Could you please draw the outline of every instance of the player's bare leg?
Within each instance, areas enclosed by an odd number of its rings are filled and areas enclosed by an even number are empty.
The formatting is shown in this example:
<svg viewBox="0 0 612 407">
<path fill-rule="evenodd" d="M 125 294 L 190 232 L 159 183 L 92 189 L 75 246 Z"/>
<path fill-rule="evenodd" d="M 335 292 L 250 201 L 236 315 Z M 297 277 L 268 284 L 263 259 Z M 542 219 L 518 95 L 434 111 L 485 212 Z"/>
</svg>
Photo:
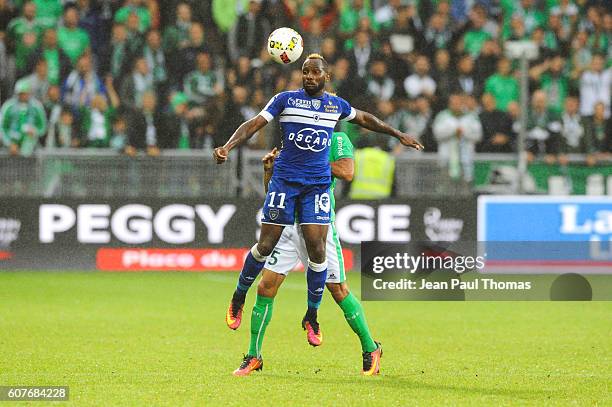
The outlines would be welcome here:
<svg viewBox="0 0 612 407">
<path fill-rule="evenodd" d="M 251 319 L 251 336 L 249 349 L 242 362 L 239 368 L 232 373 L 237 376 L 245 376 L 250 374 L 251 372 L 263 369 L 263 359 L 261 355 L 261 351 L 266 328 L 270 321 L 272 316 L 274 298 L 277 293 L 279 288 L 284 280 L 285 276 L 271 271 L 267 269 L 264 269 L 258 285 L 256 302 L 253 308 Z"/>
<path fill-rule="evenodd" d="M 375 375 L 380 372 L 380 368 L 382 353 L 382 347 L 380 343 L 374 341 L 370 333 L 363 309 L 357 298 L 351 292 L 346 282 L 340 283 L 327 283 L 326 285 L 332 296 L 344 313 L 344 317 L 351 328 L 359 338 L 362 346 L 362 357 L 363 361 L 362 374 L 367 375 Z"/>
<path fill-rule="evenodd" d="M 328 225 L 310 224 L 303 224 L 301 228 L 308 254 L 309 260 L 306 273 L 308 289 L 308 308 L 302 322 L 302 326 L 307 332 L 307 339 L 309 344 L 313 346 L 318 346 L 322 344 L 323 336 L 317 319 L 318 309 L 321 302 L 327 275 L 326 246 L 326 241 Z"/>
<path fill-rule="evenodd" d="M 251 250 L 246 259 L 239 277 L 238 283 L 226 313 L 226 323 L 230 329 L 236 330 L 241 325 L 243 307 L 248 290 L 259 274 L 265 263 L 267 257 L 273 250 L 281 236 L 284 226 L 264 223 L 262 225 L 259 242 L 251 248 Z"/>
</svg>

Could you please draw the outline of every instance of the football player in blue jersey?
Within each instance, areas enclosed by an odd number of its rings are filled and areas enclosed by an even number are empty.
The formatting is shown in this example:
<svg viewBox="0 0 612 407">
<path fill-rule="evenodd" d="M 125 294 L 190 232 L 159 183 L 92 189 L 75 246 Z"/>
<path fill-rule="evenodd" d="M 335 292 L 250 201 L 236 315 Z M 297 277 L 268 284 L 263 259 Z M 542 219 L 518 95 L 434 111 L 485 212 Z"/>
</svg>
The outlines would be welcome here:
<svg viewBox="0 0 612 407">
<path fill-rule="evenodd" d="M 280 154 L 274 163 L 274 171 L 264 203 L 262 225 L 258 243 L 252 247 L 246 259 L 226 315 L 226 322 L 230 328 L 235 329 L 240 325 L 246 293 L 279 240 L 285 226 L 293 226 L 297 215 L 308 253 L 307 277 L 308 299 L 308 308 L 302 324 L 309 337 L 320 336 L 317 312 L 324 290 L 327 273 L 326 252 L 325 246 L 330 218 L 331 205 L 329 191 L 331 180 L 329 153 L 334 128 L 339 120 L 346 120 L 378 133 L 384 133 L 396 138 L 404 145 L 420 150 L 424 147 L 410 136 L 390 126 L 371 114 L 353 108 L 346 100 L 324 91 L 326 82 L 330 80 L 328 63 L 319 54 L 311 54 L 306 59 L 302 67 L 303 90 L 280 92 L 272 98 L 259 115 L 241 124 L 224 146 L 215 148 L 213 155 L 219 165 L 228 159 L 229 152 L 246 141 L 276 117 L 278 116 L 283 136 Z M 262 277 L 258 285 L 258 292 L 251 320 L 251 346 L 240 370 L 248 373 L 262 368 L 260 341 L 272 316 L 273 296 L 269 293 L 277 284 Z"/>
</svg>

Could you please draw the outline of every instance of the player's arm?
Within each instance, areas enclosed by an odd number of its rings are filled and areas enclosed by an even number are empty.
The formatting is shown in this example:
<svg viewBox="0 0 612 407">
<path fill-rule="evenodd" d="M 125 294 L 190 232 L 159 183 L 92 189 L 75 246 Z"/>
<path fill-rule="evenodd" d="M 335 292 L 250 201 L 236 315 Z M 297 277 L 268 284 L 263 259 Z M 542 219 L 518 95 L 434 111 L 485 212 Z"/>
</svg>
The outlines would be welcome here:
<svg viewBox="0 0 612 407">
<path fill-rule="evenodd" d="M 284 110 L 286 101 L 286 93 L 281 93 L 274 96 L 257 116 L 241 124 L 224 146 L 215 149 L 213 155 L 218 164 L 221 164 L 227 160 L 229 152 L 235 147 L 240 145 L 253 136 L 258 131 L 280 114 Z"/>
<path fill-rule="evenodd" d="M 411 147 L 417 150 L 423 150 L 424 147 L 416 140 L 407 134 L 396 129 L 379 119 L 375 116 L 367 112 L 355 109 L 355 117 L 350 122 L 358 125 L 374 132 L 387 134 L 398 139 L 400 143 L 406 146 Z"/>
<path fill-rule="evenodd" d="M 222 164 L 227 160 L 229 152 L 234 148 L 242 144 L 253 136 L 258 131 L 265 126 L 269 122 L 262 116 L 257 114 L 257 116 L 241 124 L 226 143 L 223 147 L 218 147 L 214 149 L 213 155 L 218 164 Z"/>
<path fill-rule="evenodd" d="M 263 180 L 265 193 L 267 194 L 268 190 L 268 186 L 269 182 L 272 177 L 273 173 L 273 166 L 275 158 L 278 156 L 279 152 L 276 146 L 272 151 L 268 152 L 262 159 L 264 170 Z"/>
<path fill-rule="evenodd" d="M 332 175 L 336 178 L 341 179 L 345 181 L 352 181 L 354 174 L 354 162 L 353 158 L 342 158 L 338 160 L 331 163 L 331 167 Z"/>
<path fill-rule="evenodd" d="M 353 178 L 354 174 L 354 159 L 353 153 L 354 147 L 349 137 L 344 132 L 333 132 L 332 145 L 330 152 L 330 160 L 332 175 L 335 178 L 350 182 Z"/>
</svg>

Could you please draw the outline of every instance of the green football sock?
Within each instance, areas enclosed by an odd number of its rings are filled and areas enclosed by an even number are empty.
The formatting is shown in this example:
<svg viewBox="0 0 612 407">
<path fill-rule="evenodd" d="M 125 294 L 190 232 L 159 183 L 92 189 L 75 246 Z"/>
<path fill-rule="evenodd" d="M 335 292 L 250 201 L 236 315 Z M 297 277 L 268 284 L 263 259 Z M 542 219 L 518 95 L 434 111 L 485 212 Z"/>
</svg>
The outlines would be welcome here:
<svg viewBox="0 0 612 407">
<path fill-rule="evenodd" d="M 266 328 L 271 320 L 273 307 L 274 298 L 257 295 L 255 305 L 254 305 L 251 317 L 251 334 L 250 345 L 248 355 L 259 357 L 261 354 L 261 349 Z"/>
<path fill-rule="evenodd" d="M 358 336 L 360 340 L 362 349 L 365 352 L 371 352 L 376 350 L 377 346 L 371 336 L 362 306 L 357 298 L 351 292 L 338 304 L 343 311 L 345 319 L 352 329 Z"/>
</svg>

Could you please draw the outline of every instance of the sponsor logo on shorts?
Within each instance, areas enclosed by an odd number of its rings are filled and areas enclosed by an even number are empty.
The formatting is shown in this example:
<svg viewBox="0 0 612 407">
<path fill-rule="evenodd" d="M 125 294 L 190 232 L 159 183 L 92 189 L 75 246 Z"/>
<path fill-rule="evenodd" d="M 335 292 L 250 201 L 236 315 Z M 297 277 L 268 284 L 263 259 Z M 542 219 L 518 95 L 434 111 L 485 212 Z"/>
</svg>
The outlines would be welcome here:
<svg viewBox="0 0 612 407">
<path fill-rule="evenodd" d="M 331 203 L 329 194 L 326 192 L 327 193 L 319 194 L 315 195 L 315 214 L 319 214 L 321 211 L 327 213 L 329 213 L 331 207 Z M 330 217 L 328 216 L 324 216 L 323 219 L 327 219 Z M 316 218 L 319 219 L 319 217 Z"/>
<path fill-rule="evenodd" d="M 278 218 L 279 214 L 279 210 L 277 209 L 270 209 L 269 211 L 269 215 L 271 220 L 276 220 Z"/>
</svg>

